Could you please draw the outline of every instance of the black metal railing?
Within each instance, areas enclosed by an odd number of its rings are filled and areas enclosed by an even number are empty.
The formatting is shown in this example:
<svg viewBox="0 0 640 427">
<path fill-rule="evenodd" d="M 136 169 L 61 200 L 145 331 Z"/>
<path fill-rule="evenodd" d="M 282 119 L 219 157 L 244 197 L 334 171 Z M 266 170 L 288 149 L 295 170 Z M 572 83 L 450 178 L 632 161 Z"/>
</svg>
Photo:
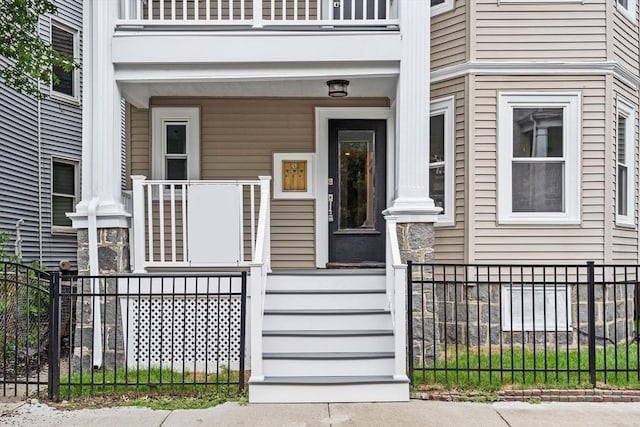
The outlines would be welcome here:
<svg viewBox="0 0 640 427">
<path fill-rule="evenodd" d="M 52 376 L 48 370 L 48 362 L 51 358 L 49 339 L 51 335 L 52 320 L 49 290 L 50 283 L 58 278 L 30 266 L 2 261 L 0 265 L 0 369 L 2 396 L 23 397 L 33 395 L 40 396 Z"/>
<path fill-rule="evenodd" d="M 592 262 L 581 265 L 485 265 L 417 264 L 408 262 L 408 354 L 410 378 L 415 382 L 466 385 L 475 387 L 508 384 L 544 386 L 595 386 L 601 383 L 616 386 L 640 386 L 640 354 L 638 350 L 638 300 L 640 289 L 638 281 L 640 266 L 596 265 Z"/>
<path fill-rule="evenodd" d="M 235 395 L 243 392 L 245 385 L 245 354 L 247 279 L 245 272 L 236 274 L 180 275 L 165 275 L 63 276 L 57 285 L 52 286 L 52 305 L 59 308 L 59 341 L 52 348 L 60 357 L 53 375 L 61 380 L 50 391 L 53 400 L 89 395 L 110 394 L 139 396 L 152 394 Z"/>
</svg>

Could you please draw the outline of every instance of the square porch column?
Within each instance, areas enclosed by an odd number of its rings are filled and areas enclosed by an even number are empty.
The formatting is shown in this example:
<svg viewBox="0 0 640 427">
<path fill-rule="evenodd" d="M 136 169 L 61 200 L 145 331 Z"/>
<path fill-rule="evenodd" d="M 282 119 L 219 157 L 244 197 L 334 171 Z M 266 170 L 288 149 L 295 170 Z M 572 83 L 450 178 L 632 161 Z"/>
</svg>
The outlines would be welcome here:
<svg viewBox="0 0 640 427">
<path fill-rule="evenodd" d="M 437 220 L 440 210 L 429 196 L 429 155 L 430 79 L 430 2 L 423 0 L 403 0 L 400 5 L 400 29 L 402 36 L 400 70 L 396 103 L 397 142 L 396 147 L 396 192 L 394 201 L 384 214 L 397 217 L 397 232 L 402 262 L 412 261 L 420 263 L 433 262 L 434 230 L 433 225 Z M 427 353 L 433 355 L 439 341 L 438 332 L 433 326 L 437 324 L 436 304 L 431 303 L 423 307 L 434 307 L 431 313 L 418 313 L 422 317 L 432 317 L 435 321 L 416 322 L 413 334 L 417 341 L 409 345 L 414 345 L 414 356 L 422 361 Z M 418 287 L 413 290 L 413 301 L 433 301 L 435 289 L 423 288 Z"/>
</svg>

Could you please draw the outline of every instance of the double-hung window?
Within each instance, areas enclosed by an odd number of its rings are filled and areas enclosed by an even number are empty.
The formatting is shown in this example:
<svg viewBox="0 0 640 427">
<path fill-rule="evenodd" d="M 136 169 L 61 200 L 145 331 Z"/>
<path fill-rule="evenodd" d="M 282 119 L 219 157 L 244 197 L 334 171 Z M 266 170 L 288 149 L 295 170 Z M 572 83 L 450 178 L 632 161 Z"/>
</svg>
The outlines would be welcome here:
<svg viewBox="0 0 640 427">
<path fill-rule="evenodd" d="M 581 151 L 580 122 L 580 93 L 500 93 L 498 97 L 498 222 L 502 224 L 577 224 L 580 220 L 580 159 Z"/>
<path fill-rule="evenodd" d="M 454 189 L 455 183 L 455 163 L 454 136 L 455 130 L 454 103 L 454 96 L 431 101 L 430 122 L 429 190 L 430 195 L 436 206 L 442 208 L 436 225 L 445 226 L 455 225 L 455 193 Z"/>
<path fill-rule="evenodd" d="M 171 180 L 200 179 L 199 132 L 199 109 L 191 107 L 185 108 L 174 108 L 154 107 L 152 111 L 153 132 L 152 136 L 153 144 L 153 166 L 152 174 L 154 179 Z"/>
<path fill-rule="evenodd" d="M 79 186 L 78 185 L 78 162 L 69 160 L 59 159 L 52 159 L 52 187 L 51 206 L 52 232 L 68 232 L 73 231 L 71 221 L 66 215 L 66 213 L 73 212 L 77 202 Z"/>
<path fill-rule="evenodd" d="M 617 10 L 634 23 L 636 20 L 636 4 L 637 0 L 616 0 Z"/>
<path fill-rule="evenodd" d="M 635 220 L 634 216 L 635 208 L 634 197 L 635 193 L 634 189 L 635 169 L 634 164 L 635 152 L 634 148 L 635 138 L 635 111 L 632 105 L 619 98 L 617 102 L 616 150 L 616 224 L 625 226 L 635 226 Z"/>
<path fill-rule="evenodd" d="M 53 97 L 71 101 L 77 102 L 79 98 L 79 84 L 78 71 L 75 69 L 67 71 L 58 66 L 53 66 L 52 69 L 53 78 L 51 84 L 51 92 Z M 57 52 L 62 53 L 72 58 L 76 58 L 79 56 L 78 49 L 78 32 L 52 19 L 51 24 L 51 48 Z"/>
</svg>

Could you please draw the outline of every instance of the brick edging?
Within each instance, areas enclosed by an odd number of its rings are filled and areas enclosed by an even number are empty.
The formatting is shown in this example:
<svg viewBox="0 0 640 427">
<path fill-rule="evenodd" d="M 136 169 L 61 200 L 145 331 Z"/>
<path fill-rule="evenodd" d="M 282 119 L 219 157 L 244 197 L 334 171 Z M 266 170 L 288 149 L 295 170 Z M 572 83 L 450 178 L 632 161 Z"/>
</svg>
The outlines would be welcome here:
<svg viewBox="0 0 640 427">
<path fill-rule="evenodd" d="M 415 392 L 411 393 L 411 399 L 462 402 L 489 401 L 522 401 L 526 402 L 532 400 L 547 402 L 640 402 L 640 390 L 583 389 L 527 389 L 525 390 L 502 390 L 494 393 L 490 392 L 465 392 L 453 391 Z"/>
</svg>

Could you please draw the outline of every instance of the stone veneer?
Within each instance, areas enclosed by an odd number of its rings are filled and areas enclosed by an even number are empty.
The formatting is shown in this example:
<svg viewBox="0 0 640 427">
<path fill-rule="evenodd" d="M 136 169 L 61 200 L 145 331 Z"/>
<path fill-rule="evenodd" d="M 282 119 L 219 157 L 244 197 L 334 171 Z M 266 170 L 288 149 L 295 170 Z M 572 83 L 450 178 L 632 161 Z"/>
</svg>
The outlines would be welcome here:
<svg viewBox="0 0 640 427">
<path fill-rule="evenodd" d="M 73 347 L 72 371 L 77 372 L 81 369 L 86 372 L 93 368 L 93 298 L 81 295 L 93 293 L 94 281 L 81 278 L 90 274 L 89 257 L 88 230 L 83 228 L 77 232 L 78 246 L 78 296 L 76 300 L 76 322 Z M 129 253 L 129 233 L 127 228 L 109 228 L 107 229 L 98 229 L 98 246 L 99 274 L 105 276 L 130 272 Z M 103 354 L 103 362 L 106 368 L 112 367 L 116 364 L 124 365 L 125 360 L 121 325 L 118 325 L 121 309 L 115 296 L 100 297 L 100 311 L 103 324 L 103 342 L 105 346 Z M 99 279 L 100 293 L 115 293 L 116 279 Z"/>
<path fill-rule="evenodd" d="M 412 296 L 413 306 L 410 314 L 413 318 L 413 343 L 409 344 L 413 346 L 413 355 L 415 362 L 421 365 L 431 363 L 439 357 L 439 346 L 440 336 L 439 329 L 433 326 L 438 325 L 437 296 L 432 286 L 413 283 Z M 417 263 L 430 263 L 434 261 L 434 255 L 435 235 L 433 223 L 397 223 L 398 242 L 402 261 L 406 263 L 410 260 Z M 428 279 L 427 275 L 432 274 L 428 268 L 422 268 L 412 270 L 413 280 L 423 280 Z"/>
</svg>

